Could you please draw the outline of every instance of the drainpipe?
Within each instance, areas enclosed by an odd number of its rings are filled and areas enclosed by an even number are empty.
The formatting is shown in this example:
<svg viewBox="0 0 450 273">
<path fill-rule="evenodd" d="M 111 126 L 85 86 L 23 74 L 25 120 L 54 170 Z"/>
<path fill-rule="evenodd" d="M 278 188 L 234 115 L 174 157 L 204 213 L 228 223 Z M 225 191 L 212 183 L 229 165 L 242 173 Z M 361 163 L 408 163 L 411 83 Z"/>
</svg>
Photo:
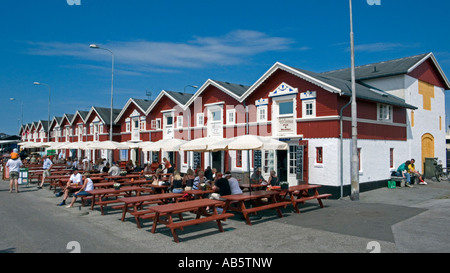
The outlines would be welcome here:
<svg viewBox="0 0 450 273">
<path fill-rule="evenodd" d="M 343 110 L 351 104 L 352 100 L 352 98 L 351 97 L 348 103 L 343 106 L 340 110 L 340 115 L 339 113 L 340 119 L 340 188 L 341 200 L 343 197 Z"/>
</svg>

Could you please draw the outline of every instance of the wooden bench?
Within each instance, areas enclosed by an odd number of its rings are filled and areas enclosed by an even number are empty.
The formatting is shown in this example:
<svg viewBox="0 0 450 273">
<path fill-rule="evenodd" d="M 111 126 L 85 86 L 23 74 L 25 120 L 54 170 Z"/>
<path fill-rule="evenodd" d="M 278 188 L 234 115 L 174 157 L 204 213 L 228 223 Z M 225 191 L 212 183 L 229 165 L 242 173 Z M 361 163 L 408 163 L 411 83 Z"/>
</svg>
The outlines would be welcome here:
<svg viewBox="0 0 450 273">
<path fill-rule="evenodd" d="M 320 207 L 323 208 L 322 199 L 326 199 L 332 196 L 332 194 L 318 194 L 318 190 L 322 185 L 314 185 L 304 184 L 302 185 L 291 186 L 287 189 L 277 189 L 280 193 L 280 195 L 284 195 L 283 199 L 289 194 L 290 202 L 293 206 L 296 213 L 300 213 L 300 210 L 298 208 L 298 203 L 305 203 L 306 201 L 316 199 L 318 202 Z M 310 190 L 314 190 L 314 194 L 311 195 L 307 192 Z"/>
<path fill-rule="evenodd" d="M 191 220 L 184 221 L 172 223 L 173 224 L 169 224 L 166 226 L 172 230 L 177 229 L 181 229 L 186 226 L 195 225 L 203 223 L 210 221 L 217 221 L 219 225 L 221 220 L 225 220 L 224 221 L 227 219 L 234 216 L 234 214 L 230 213 L 224 213 L 220 214 L 217 214 L 210 216 L 202 218 L 198 218 Z M 223 229 L 220 224 L 219 230 L 223 233 Z"/>
<path fill-rule="evenodd" d="M 220 232 L 224 231 L 220 220 L 225 220 L 234 215 L 231 213 L 226 213 L 218 214 L 216 208 L 217 205 L 222 204 L 220 201 L 208 199 L 197 199 L 191 201 L 181 202 L 156 206 L 152 206 L 151 208 L 155 213 L 153 220 L 152 233 L 155 233 L 156 229 L 158 223 L 163 223 L 170 229 L 175 242 L 178 243 L 179 239 L 175 229 L 179 229 L 183 230 L 183 227 L 198 224 L 205 223 L 211 221 L 216 221 Z M 182 212 L 187 212 L 190 211 L 195 211 L 196 215 L 196 219 L 186 221 L 181 218 L 179 222 L 173 222 L 173 215 L 177 214 L 180 216 Z M 213 212 L 212 215 L 206 211 L 206 207 L 212 208 Z M 164 214 L 167 219 L 161 219 Z M 204 219 L 200 217 L 204 215 Z"/>
<path fill-rule="evenodd" d="M 270 209 L 276 209 L 279 217 L 283 217 L 280 207 L 285 207 L 292 202 L 284 201 L 278 201 L 276 196 L 278 196 L 278 192 L 274 191 L 269 191 L 261 190 L 259 191 L 245 192 L 241 194 L 237 194 L 231 195 L 221 196 L 222 199 L 226 200 L 224 211 L 229 210 L 240 212 L 242 213 L 248 225 L 252 225 L 249 216 L 250 213 L 255 213 L 259 211 Z M 246 201 L 260 201 L 265 198 L 270 199 L 271 203 L 248 208 L 244 205 Z M 238 202 L 237 206 L 231 206 L 231 204 Z"/>
<path fill-rule="evenodd" d="M 242 212 L 249 213 L 253 213 L 259 211 L 270 209 L 274 209 L 281 208 L 281 207 L 286 208 L 287 204 L 288 205 L 292 203 L 288 201 L 281 201 L 283 202 L 272 203 L 264 205 L 257 206 L 250 208 L 243 209 Z M 279 216 L 282 217 L 282 215 L 280 211 L 278 211 Z"/>
</svg>

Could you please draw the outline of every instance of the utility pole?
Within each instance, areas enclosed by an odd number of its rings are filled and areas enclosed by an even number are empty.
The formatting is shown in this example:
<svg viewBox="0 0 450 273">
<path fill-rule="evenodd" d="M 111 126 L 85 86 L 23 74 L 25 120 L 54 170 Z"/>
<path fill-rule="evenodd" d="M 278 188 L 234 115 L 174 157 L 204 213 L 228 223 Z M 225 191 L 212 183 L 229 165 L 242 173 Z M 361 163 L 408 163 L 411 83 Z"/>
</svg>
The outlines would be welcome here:
<svg viewBox="0 0 450 273">
<path fill-rule="evenodd" d="M 351 147 L 352 151 L 351 164 L 351 192 L 350 199 L 354 201 L 359 201 L 359 162 L 357 146 L 357 116 L 356 95 L 355 72 L 355 67 L 354 44 L 353 24 L 352 13 L 352 2 L 353 1 L 349 0 L 350 12 L 350 31 L 351 53 L 351 79 L 352 91 L 351 114 L 351 120 L 352 136 Z"/>
</svg>

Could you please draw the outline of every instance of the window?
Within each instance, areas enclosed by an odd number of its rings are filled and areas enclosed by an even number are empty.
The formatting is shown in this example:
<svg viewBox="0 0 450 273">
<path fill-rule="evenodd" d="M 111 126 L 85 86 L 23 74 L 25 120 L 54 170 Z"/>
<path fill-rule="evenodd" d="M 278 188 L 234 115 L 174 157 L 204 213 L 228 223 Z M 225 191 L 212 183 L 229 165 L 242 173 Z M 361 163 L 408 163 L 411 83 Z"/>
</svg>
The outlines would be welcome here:
<svg viewBox="0 0 450 273">
<path fill-rule="evenodd" d="M 390 148 L 390 168 L 394 168 L 394 148 Z"/>
<path fill-rule="evenodd" d="M 322 164 L 323 162 L 323 147 L 316 147 L 316 163 L 318 163 Z"/>
<path fill-rule="evenodd" d="M 166 116 L 166 125 L 170 125 L 169 126 L 173 125 L 173 117 L 171 116 Z"/>
<path fill-rule="evenodd" d="M 267 105 L 263 105 L 265 106 L 261 106 L 257 107 L 257 122 L 263 122 L 267 121 Z"/>
<path fill-rule="evenodd" d="M 296 174 L 297 156 L 297 146 L 289 146 L 289 173 L 292 174 Z"/>
<path fill-rule="evenodd" d="M 126 132 L 130 132 L 131 128 L 130 130 L 130 122 L 126 122 Z"/>
<path fill-rule="evenodd" d="M 227 115 L 227 118 L 226 123 L 229 124 L 235 124 L 235 109 L 230 109 L 232 110 L 228 110 L 226 111 Z"/>
<path fill-rule="evenodd" d="M 211 114 L 212 121 L 217 121 L 217 122 L 222 120 L 221 113 L 221 111 L 219 110 L 214 110 L 216 111 L 212 111 Z"/>
<path fill-rule="evenodd" d="M 378 104 L 378 120 L 381 121 L 387 121 L 392 122 L 392 106 L 384 104 Z"/>
<path fill-rule="evenodd" d="M 236 153 L 236 167 L 242 167 L 242 150 L 237 150 Z"/>
<path fill-rule="evenodd" d="M 264 158 L 263 171 L 264 173 L 268 173 L 272 170 L 274 170 L 274 151 L 272 150 L 265 150 L 264 153 Z"/>
<path fill-rule="evenodd" d="M 146 121 L 145 120 L 141 120 L 140 123 L 140 129 L 141 131 L 145 131 L 146 129 Z"/>
<path fill-rule="evenodd" d="M 183 126 L 183 116 L 179 115 L 178 117 L 177 115 L 177 128 L 182 128 Z"/>
<path fill-rule="evenodd" d="M 293 114 L 293 103 L 292 101 L 289 101 L 285 102 L 280 102 L 279 105 L 279 115 L 286 115 Z"/>
<path fill-rule="evenodd" d="M 314 117 L 316 116 L 315 109 L 315 100 L 303 100 L 302 103 L 302 117 Z"/>
<path fill-rule="evenodd" d="M 204 126 L 204 113 L 198 113 L 197 116 L 197 125 L 198 127 L 203 126 Z"/>
<path fill-rule="evenodd" d="M 362 171 L 361 156 L 361 148 L 357 148 L 357 153 L 359 165 L 358 170 L 361 171 Z"/>
<path fill-rule="evenodd" d="M 154 119 L 156 120 L 152 120 L 151 123 L 151 128 L 156 130 L 161 129 L 161 119 Z"/>
</svg>

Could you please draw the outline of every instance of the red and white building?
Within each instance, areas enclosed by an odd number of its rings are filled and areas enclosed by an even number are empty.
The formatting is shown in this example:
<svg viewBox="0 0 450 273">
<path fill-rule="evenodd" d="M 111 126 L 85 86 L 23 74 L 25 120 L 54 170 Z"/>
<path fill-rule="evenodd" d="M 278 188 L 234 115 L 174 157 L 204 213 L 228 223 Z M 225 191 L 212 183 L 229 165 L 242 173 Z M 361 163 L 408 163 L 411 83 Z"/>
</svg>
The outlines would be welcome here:
<svg viewBox="0 0 450 273">
<path fill-rule="evenodd" d="M 292 185 L 305 182 L 336 187 L 350 185 L 351 145 L 351 86 L 349 69 L 317 73 L 293 67 L 277 62 L 250 86 L 219 81 L 209 79 L 193 94 L 162 90 L 154 101 L 131 98 L 121 110 L 115 110 L 114 140 L 123 142 L 146 143 L 168 138 L 176 138 L 189 141 L 200 137 L 215 137 L 228 138 L 246 134 L 269 136 L 288 143 L 290 149 L 282 151 L 253 151 L 249 153 L 238 151 L 220 151 L 212 153 L 177 152 L 143 153 L 136 150 L 115 153 L 114 158 L 124 160 L 131 159 L 146 163 L 167 156 L 182 173 L 198 164 L 203 168 L 210 166 L 222 171 L 244 172 L 259 167 L 267 178 L 271 170 L 275 170 L 282 181 L 287 181 Z M 446 163 L 445 136 L 445 90 L 450 90 L 450 84 L 433 54 L 430 53 L 356 67 L 357 120 L 359 167 L 359 183 L 383 181 L 389 178 L 391 172 L 407 159 L 415 158 L 417 170 L 422 171 L 425 157 L 437 157 Z M 62 133 L 59 141 L 101 141 L 109 139 L 109 109 L 93 107 L 84 119 L 80 111 L 71 119 L 64 116 L 59 125 Z M 23 126 L 22 132 L 30 132 L 27 139 L 35 142 L 43 128 L 42 123 Z M 50 129 L 57 128 L 55 119 L 50 125 Z"/>
</svg>

